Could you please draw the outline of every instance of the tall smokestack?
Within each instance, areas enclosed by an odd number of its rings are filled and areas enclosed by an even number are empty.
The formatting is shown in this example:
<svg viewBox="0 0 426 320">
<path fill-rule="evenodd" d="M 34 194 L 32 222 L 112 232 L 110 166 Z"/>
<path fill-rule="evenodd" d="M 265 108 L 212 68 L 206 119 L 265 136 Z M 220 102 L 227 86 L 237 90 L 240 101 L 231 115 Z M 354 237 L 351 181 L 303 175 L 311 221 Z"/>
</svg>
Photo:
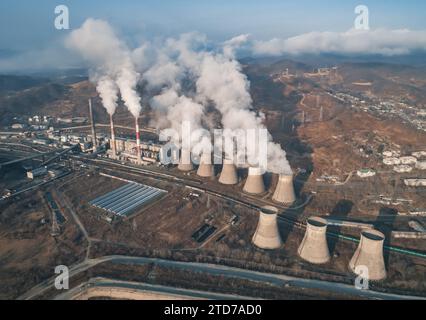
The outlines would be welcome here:
<svg viewBox="0 0 426 320">
<path fill-rule="evenodd" d="M 274 193 L 272 199 L 274 202 L 286 204 L 292 204 L 296 199 L 293 183 L 293 176 L 291 175 L 287 175 L 281 174 Z"/>
<path fill-rule="evenodd" d="M 238 176 L 236 168 L 232 160 L 226 159 L 226 157 L 223 161 L 223 164 L 222 171 L 219 178 L 219 183 L 227 185 L 234 185 L 238 183 Z"/>
<path fill-rule="evenodd" d="M 197 171 L 197 175 L 201 177 L 210 177 L 214 176 L 214 168 L 212 164 L 211 158 L 211 154 L 209 153 L 203 153 L 200 159 L 200 163 L 199 167 Z"/>
<path fill-rule="evenodd" d="M 278 210 L 277 208 L 270 206 L 265 206 L 260 210 L 259 215 L 259 219 L 257 227 L 252 239 L 253 244 L 262 249 L 278 249 L 282 245 L 282 241 L 279 232 L 277 220 Z"/>
<path fill-rule="evenodd" d="M 322 264 L 327 262 L 330 260 L 330 256 L 329 249 L 327 243 L 326 236 L 327 222 L 325 219 L 318 217 L 310 217 L 307 221 L 307 226 L 305 235 L 298 249 L 298 253 L 301 258 L 311 263 L 316 264 Z"/>
<path fill-rule="evenodd" d="M 95 126 L 95 122 L 92 107 L 92 101 L 90 97 L 89 99 L 89 115 L 91 123 L 92 138 L 93 150 L 97 150 L 97 145 L 98 147 L 97 140 Z"/>
<path fill-rule="evenodd" d="M 138 164 L 140 164 L 142 163 L 141 154 L 141 146 L 140 135 L 140 131 L 139 127 L 138 118 L 135 118 L 136 137 L 137 151 L 137 160 Z"/>
<path fill-rule="evenodd" d="M 358 247 L 349 263 L 349 268 L 355 273 L 370 280 L 380 280 L 386 278 L 386 272 L 383 253 L 383 245 L 385 237 L 384 234 L 376 230 L 369 229 L 361 231 L 361 238 Z M 362 267 L 365 266 L 366 270 L 361 269 L 356 267 Z M 368 275 L 364 272 L 368 271 Z"/>
<path fill-rule="evenodd" d="M 112 150 L 114 156 L 118 155 L 117 154 L 116 149 L 116 144 L 114 128 L 113 117 L 114 116 L 110 115 L 110 119 L 111 135 L 111 140 L 110 142 L 111 146 L 110 146 Z"/>
<path fill-rule="evenodd" d="M 244 186 L 243 191 L 250 194 L 260 194 L 265 192 L 265 187 L 263 179 L 263 173 L 261 168 L 257 167 L 250 167 L 248 171 L 248 176 L 246 182 Z"/>
</svg>

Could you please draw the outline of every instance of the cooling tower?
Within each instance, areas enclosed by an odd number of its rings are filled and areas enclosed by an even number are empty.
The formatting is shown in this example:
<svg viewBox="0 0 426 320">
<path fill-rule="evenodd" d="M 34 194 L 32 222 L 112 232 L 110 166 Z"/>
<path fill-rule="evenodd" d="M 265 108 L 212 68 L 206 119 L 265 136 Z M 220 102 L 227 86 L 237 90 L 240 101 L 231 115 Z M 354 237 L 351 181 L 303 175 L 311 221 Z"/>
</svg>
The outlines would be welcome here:
<svg viewBox="0 0 426 320">
<path fill-rule="evenodd" d="M 327 222 L 325 219 L 318 217 L 310 217 L 307 221 L 307 226 L 305 235 L 298 249 L 298 253 L 301 258 L 311 263 L 316 264 L 322 264 L 327 262 L 330 260 L 330 256 L 329 249 L 327 243 L 326 236 Z"/>
<path fill-rule="evenodd" d="M 141 147 L 140 132 L 138 120 L 138 118 L 136 118 L 135 121 L 136 134 L 137 154 L 137 161 L 140 165 L 142 163 L 141 154 Z"/>
<path fill-rule="evenodd" d="M 197 175 L 203 177 L 210 177 L 214 176 L 214 168 L 212 164 L 211 158 L 211 154 L 209 153 L 203 153 L 200 160 L 200 164 L 197 171 Z"/>
<path fill-rule="evenodd" d="M 293 176 L 291 175 L 287 175 L 281 174 L 274 193 L 272 199 L 273 201 L 278 203 L 289 204 L 293 203 L 296 199 L 293 183 Z"/>
<path fill-rule="evenodd" d="M 112 115 L 110 115 L 110 119 L 111 135 L 110 147 L 111 147 L 113 155 L 115 156 L 117 155 L 116 148 L 116 144 L 114 128 L 113 119 Z"/>
<path fill-rule="evenodd" d="M 257 167 L 250 167 L 248 171 L 248 176 L 245 184 L 243 190 L 244 192 L 252 194 L 260 194 L 265 192 L 265 185 L 264 185 L 262 169 Z"/>
<path fill-rule="evenodd" d="M 360 270 L 356 271 L 356 266 L 366 266 L 368 269 L 368 280 L 380 280 L 386 278 L 386 272 L 383 254 L 383 245 L 385 237 L 384 234 L 376 230 L 370 229 L 365 230 L 361 231 L 361 238 L 358 247 L 353 256 L 349 264 L 349 268 L 355 273 L 361 275 L 365 275 Z"/>
<path fill-rule="evenodd" d="M 89 113 L 91 124 L 92 138 L 93 150 L 96 150 L 97 148 L 97 140 L 95 126 L 95 122 L 92 107 L 92 102 L 90 97 L 89 100 Z"/>
<path fill-rule="evenodd" d="M 184 171 L 190 171 L 194 169 L 191 159 L 191 154 L 190 150 L 187 150 L 181 149 L 180 161 L 178 167 L 179 170 Z"/>
<path fill-rule="evenodd" d="M 282 245 L 282 241 L 280 236 L 278 227 L 277 220 L 278 209 L 274 207 L 270 206 L 266 206 L 261 209 L 259 213 L 259 219 L 257 227 L 252 239 L 253 244 L 262 249 L 278 249 Z"/>
<path fill-rule="evenodd" d="M 223 164 L 222 171 L 219 178 L 219 183 L 227 185 L 234 185 L 238 183 L 238 176 L 236 168 L 232 160 L 227 159 L 223 159 Z"/>
</svg>

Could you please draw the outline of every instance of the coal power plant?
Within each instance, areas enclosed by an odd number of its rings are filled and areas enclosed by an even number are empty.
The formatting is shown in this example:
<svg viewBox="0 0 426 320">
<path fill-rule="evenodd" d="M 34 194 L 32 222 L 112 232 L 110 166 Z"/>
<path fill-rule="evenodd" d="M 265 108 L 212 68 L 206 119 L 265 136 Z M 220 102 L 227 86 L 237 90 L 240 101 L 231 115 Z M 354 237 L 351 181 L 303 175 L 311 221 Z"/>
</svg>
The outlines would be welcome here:
<svg viewBox="0 0 426 320">
<path fill-rule="evenodd" d="M 322 264 L 327 263 L 330 259 L 330 255 L 326 237 L 327 223 L 325 219 L 318 217 L 310 217 L 307 221 L 306 230 L 305 235 L 298 249 L 298 255 L 303 259 L 311 263 L 316 264 Z"/>
</svg>

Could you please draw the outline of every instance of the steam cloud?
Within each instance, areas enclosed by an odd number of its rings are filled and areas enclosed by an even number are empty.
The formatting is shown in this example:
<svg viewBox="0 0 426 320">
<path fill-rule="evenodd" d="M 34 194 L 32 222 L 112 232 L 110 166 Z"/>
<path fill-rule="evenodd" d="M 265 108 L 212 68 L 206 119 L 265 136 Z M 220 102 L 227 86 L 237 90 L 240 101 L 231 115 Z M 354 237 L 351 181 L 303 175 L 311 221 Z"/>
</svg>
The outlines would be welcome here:
<svg viewBox="0 0 426 320">
<path fill-rule="evenodd" d="M 116 85 L 126 106 L 135 118 L 138 118 L 141 110 L 140 98 L 135 90 L 140 77 L 136 70 L 131 58 L 131 52 L 127 47 L 117 36 L 109 24 L 101 20 L 91 19 L 87 19 L 80 28 L 73 31 L 69 36 L 66 42 L 67 46 L 76 51 L 89 63 L 90 69 L 90 80 L 97 84 L 97 89 L 103 101 L 104 106 L 111 115 L 115 112 L 116 102 L 118 98 L 118 92 L 115 86 Z"/>
<path fill-rule="evenodd" d="M 190 123 L 192 132 L 198 132 L 190 143 L 202 150 L 210 150 L 210 141 L 206 139 L 203 130 L 207 124 L 205 111 L 206 107 L 211 105 L 219 111 L 223 128 L 233 130 L 244 129 L 266 129 L 263 124 L 263 115 L 253 111 L 252 101 L 249 91 L 250 85 L 248 80 L 241 70 L 241 66 L 235 58 L 235 51 L 248 41 L 248 35 L 239 36 L 223 43 L 222 51 L 215 52 L 208 48 L 206 36 L 196 33 L 183 34 L 177 39 L 170 38 L 159 44 L 146 43 L 132 51 L 117 37 L 111 27 L 105 21 L 88 19 L 80 28 L 72 32 L 67 41 L 67 45 L 78 52 L 90 65 L 90 80 L 97 84 L 97 89 L 107 110 L 112 115 L 115 111 L 119 92 L 130 112 L 137 118 L 141 109 L 140 98 L 135 90 L 139 80 L 144 81 L 145 95 L 150 97 L 149 102 L 156 115 L 154 123 L 158 129 L 171 128 L 181 133 L 181 125 L 184 120 Z M 285 151 L 279 145 L 272 142 L 272 137 L 268 133 L 268 170 L 278 173 L 291 173 L 291 169 L 287 160 Z M 247 148 L 247 151 L 256 152 L 257 148 Z M 247 155 L 253 159 L 257 155 Z"/>
</svg>

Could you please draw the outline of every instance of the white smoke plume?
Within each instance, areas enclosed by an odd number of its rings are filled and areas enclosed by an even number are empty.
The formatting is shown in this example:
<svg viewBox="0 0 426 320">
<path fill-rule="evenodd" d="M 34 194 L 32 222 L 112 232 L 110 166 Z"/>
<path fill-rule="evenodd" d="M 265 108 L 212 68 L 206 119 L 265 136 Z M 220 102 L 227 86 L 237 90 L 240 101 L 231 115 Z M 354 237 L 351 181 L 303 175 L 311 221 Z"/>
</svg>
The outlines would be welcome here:
<svg viewBox="0 0 426 320">
<path fill-rule="evenodd" d="M 96 83 L 100 80 L 110 79 L 114 81 L 120 90 L 121 96 L 127 107 L 135 118 L 139 117 L 141 109 L 140 98 L 135 90 L 140 77 L 139 73 L 135 71 L 135 67 L 131 58 L 131 53 L 127 46 L 119 39 L 111 27 L 107 22 L 90 18 L 86 20 L 80 28 L 72 31 L 67 39 L 66 43 L 68 47 L 76 51 L 86 60 L 90 67 L 91 81 Z M 113 85 L 103 83 L 96 86 L 100 95 L 106 97 L 109 102 L 113 99 L 114 91 L 107 92 L 114 89 Z M 110 106 L 104 106 L 109 110 L 115 109 Z"/>
<path fill-rule="evenodd" d="M 157 114 L 155 125 L 161 128 L 171 127 L 179 132 L 182 121 L 189 121 L 193 130 L 201 129 L 205 111 L 205 106 L 212 104 L 220 113 L 222 117 L 222 125 L 225 132 L 231 130 L 240 134 L 246 130 L 253 129 L 266 129 L 263 124 L 264 116 L 253 111 L 252 100 L 249 90 L 250 84 L 247 78 L 243 73 L 240 65 L 234 56 L 237 49 L 248 41 L 248 35 L 239 36 L 223 43 L 222 53 L 206 49 L 208 47 L 205 36 L 195 33 L 181 35 L 178 39 L 167 39 L 164 45 L 160 48 L 156 48 L 157 56 L 156 62 L 144 72 L 143 78 L 147 83 L 149 88 L 161 88 L 161 93 L 151 98 L 150 105 Z M 272 137 L 268 133 L 268 146 L 267 150 L 268 170 L 278 173 L 291 173 L 291 169 L 286 158 L 286 154 L 279 145 L 272 142 Z M 205 151 L 209 149 L 205 138 L 201 133 L 191 142 L 200 144 Z M 192 83 L 192 89 L 187 93 L 183 88 L 185 83 Z M 137 49 L 138 53 L 149 51 L 144 46 L 144 50 Z M 256 152 L 257 148 L 252 146 L 250 150 Z M 252 160 L 254 155 L 248 155 Z M 234 159 L 237 163 L 241 159 Z M 252 141 L 248 141 L 249 146 Z"/>
<path fill-rule="evenodd" d="M 118 88 L 114 81 L 108 76 L 102 76 L 97 82 L 96 88 L 102 100 L 104 106 L 108 113 L 111 117 L 115 112 L 117 106 L 118 94 Z"/>
</svg>

